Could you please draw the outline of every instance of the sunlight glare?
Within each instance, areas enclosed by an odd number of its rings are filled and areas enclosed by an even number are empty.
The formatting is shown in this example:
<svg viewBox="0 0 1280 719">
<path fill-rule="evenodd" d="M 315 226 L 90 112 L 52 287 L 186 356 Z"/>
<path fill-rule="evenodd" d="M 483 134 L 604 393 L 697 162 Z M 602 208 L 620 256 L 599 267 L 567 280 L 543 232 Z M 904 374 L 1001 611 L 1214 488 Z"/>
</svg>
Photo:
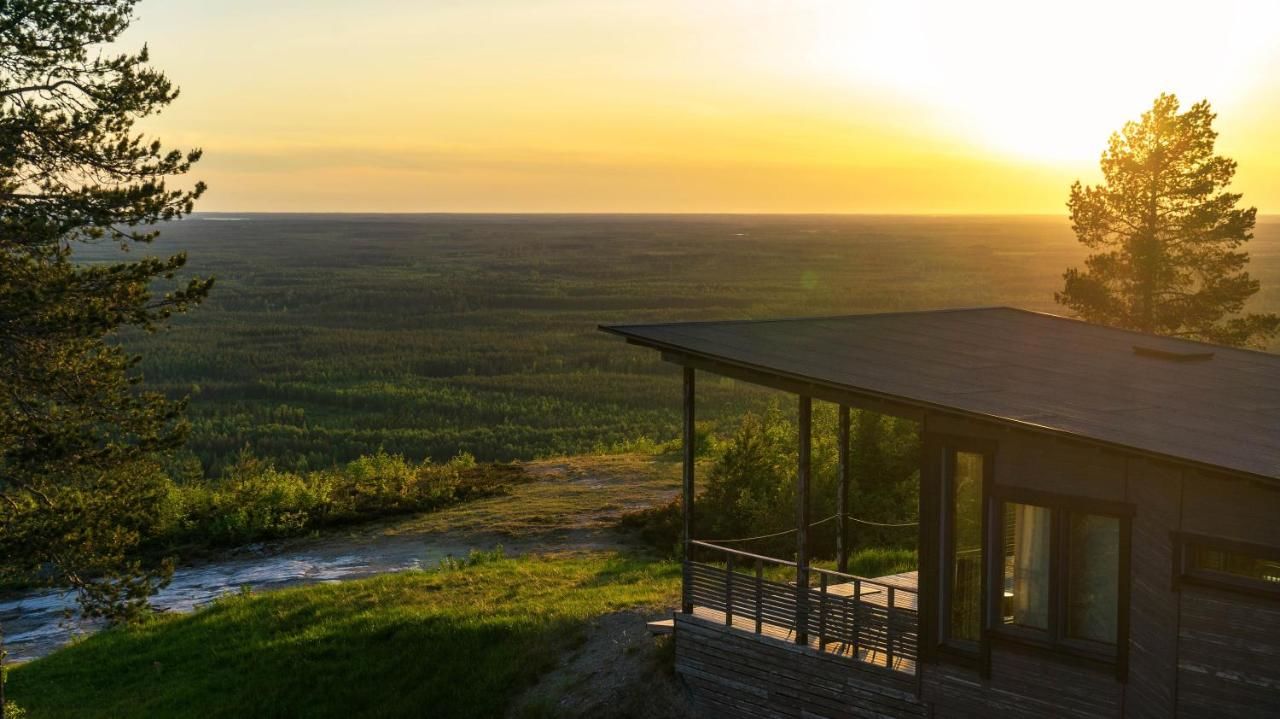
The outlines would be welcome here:
<svg viewBox="0 0 1280 719">
<path fill-rule="evenodd" d="M 869 85 L 912 102 L 947 126 L 939 128 L 961 141 L 1024 159 L 1057 164 L 1092 162 L 1104 147 L 1107 137 L 1127 119 L 1135 118 L 1162 91 L 1176 92 L 1186 105 L 1207 96 L 1219 111 L 1240 100 L 1271 54 L 1280 5 L 1260 2 L 1174 3 L 1084 1 L 1070 5 L 1018 2 L 942 3 L 913 0 L 850 4 L 833 2 L 812 19 L 819 20 L 809 58 L 811 71 L 830 74 L 851 85 Z"/>
</svg>

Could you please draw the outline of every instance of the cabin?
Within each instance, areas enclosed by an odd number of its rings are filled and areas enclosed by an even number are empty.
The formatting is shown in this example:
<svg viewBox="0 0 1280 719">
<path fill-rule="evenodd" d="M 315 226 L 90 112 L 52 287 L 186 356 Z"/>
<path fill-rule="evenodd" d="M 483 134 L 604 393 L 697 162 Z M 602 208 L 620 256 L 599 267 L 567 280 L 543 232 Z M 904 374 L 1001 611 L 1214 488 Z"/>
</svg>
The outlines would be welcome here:
<svg viewBox="0 0 1280 719">
<path fill-rule="evenodd" d="M 709 715 L 752 717 L 1119 717 L 1280 716 L 1280 355 L 1142 334 L 1019 309 L 1001 307 L 760 321 L 695 322 L 601 327 L 683 368 L 683 594 L 674 622 L 676 669 Z M 697 378 L 706 373 L 794 394 L 798 419 L 795 554 L 770 558 L 699 534 L 694 453 Z M 839 405 L 839 538 L 858 508 L 848 506 L 850 410 L 886 413 L 918 422 L 921 440 L 917 548 L 917 571 L 886 577 L 860 577 L 845 572 L 849 547 L 838 545 L 836 568 L 819 567 L 810 555 L 812 407 L 815 400 Z"/>
</svg>

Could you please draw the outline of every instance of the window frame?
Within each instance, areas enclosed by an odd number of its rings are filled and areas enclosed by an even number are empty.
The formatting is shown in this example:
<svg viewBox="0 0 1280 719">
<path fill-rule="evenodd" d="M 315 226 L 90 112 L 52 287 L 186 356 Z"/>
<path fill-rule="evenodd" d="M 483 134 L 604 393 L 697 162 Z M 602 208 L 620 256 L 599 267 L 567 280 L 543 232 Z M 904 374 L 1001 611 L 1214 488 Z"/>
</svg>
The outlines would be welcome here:
<svg viewBox="0 0 1280 719">
<path fill-rule="evenodd" d="M 989 574 L 987 567 L 990 552 L 988 544 L 990 495 L 994 481 L 996 442 L 975 438 L 949 435 L 931 434 L 926 443 L 926 451 L 932 451 L 937 464 L 939 484 L 937 496 L 937 535 L 933 546 L 937 556 L 930 583 L 936 582 L 937 607 L 931 618 L 933 645 L 937 652 L 958 663 L 986 667 L 989 662 L 988 622 L 989 604 Z M 979 638 L 975 640 L 957 640 L 948 636 L 953 580 L 948 578 L 954 555 L 954 504 L 951 485 L 955 464 L 955 455 L 960 452 L 977 454 L 983 456 L 983 470 L 981 494 L 979 499 L 981 560 L 979 575 Z"/>
<path fill-rule="evenodd" d="M 1259 581 L 1223 572 L 1196 568 L 1191 564 L 1194 553 L 1192 548 L 1197 546 L 1213 550 L 1254 555 L 1268 561 L 1280 561 L 1280 547 L 1191 532 L 1173 532 L 1174 590 L 1179 592 L 1183 585 L 1203 586 L 1257 597 L 1280 600 L 1280 582 L 1273 587 Z"/>
<path fill-rule="evenodd" d="M 1130 605 L 1130 560 L 1133 505 L 994 484 L 990 493 L 990 530 L 987 537 L 988 546 L 999 550 L 989 552 L 988 613 L 986 620 L 993 640 L 1031 647 L 1091 663 L 1114 667 L 1120 680 L 1124 680 L 1127 670 L 1127 653 Z M 1117 581 L 1116 640 L 1113 645 L 1067 635 L 1070 558 L 1070 522 L 1073 515 L 1093 515 L 1117 519 L 1119 523 Z M 1004 578 L 1004 512 L 1009 502 L 1046 508 L 1050 513 L 1050 534 L 1048 628 L 1044 630 L 1004 624 L 1002 611 Z"/>
</svg>

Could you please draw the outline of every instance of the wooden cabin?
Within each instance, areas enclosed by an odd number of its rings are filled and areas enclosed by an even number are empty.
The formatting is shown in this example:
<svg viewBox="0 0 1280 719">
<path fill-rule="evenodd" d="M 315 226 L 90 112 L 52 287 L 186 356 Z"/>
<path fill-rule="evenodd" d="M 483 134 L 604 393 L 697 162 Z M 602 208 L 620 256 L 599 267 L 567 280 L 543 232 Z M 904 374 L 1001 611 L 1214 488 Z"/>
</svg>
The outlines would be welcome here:
<svg viewBox="0 0 1280 719">
<path fill-rule="evenodd" d="M 819 717 L 980 716 L 1091 717 L 1280 716 L 1280 355 L 1146 335 L 1008 307 L 765 321 L 699 322 L 602 327 L 684 368 L 684 570 L 682 607 L 675 617 L 676 668 L 710 715 Z M 767 557 L 707 541 L 698 533 L 694 452 L 695 379 L 704 372 L 795 394 L 799 434 L 795 556 Z M 922 439 L 917 571 L 889 577 L 859 577 L 844 572 L 843 555 L 835 570 L 812 566 L 809 554 L 811 407 L 814 400 L 840 405 L 841 525 L 859 509 L 847 506 L 849 407 L 918 421 Z"/>
</svg>

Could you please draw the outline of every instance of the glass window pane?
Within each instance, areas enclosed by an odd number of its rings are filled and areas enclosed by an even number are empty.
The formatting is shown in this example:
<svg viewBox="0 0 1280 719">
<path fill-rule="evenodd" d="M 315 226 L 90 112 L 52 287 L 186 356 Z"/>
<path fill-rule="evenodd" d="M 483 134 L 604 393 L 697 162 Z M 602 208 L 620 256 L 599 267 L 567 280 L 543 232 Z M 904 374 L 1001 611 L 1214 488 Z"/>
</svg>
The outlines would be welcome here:
<svg viewBox="0 0 1280 719">
<path fill-rule="evenodd" d="M 1051 512 L 1048 508 L 1016 503 L 1005 503 L 1004 508 L 1004 572 L 1002 614 L 1004 623 L 1042 630 L 1049 628 Z"/>
<path fill-rule="evenodd" d="M 982 533 L 982 489 L 984 469 L 984 458 L 981 454 L 966 452 L 955 452 L 950 491 L 952 519 L 951 529 L 954 554 L 951 558 L 951 602 L 948 624 L 948 638 L 977 641 L 980 637 L 981 617 Z"/>
<path fill-rule="evenodd" d="M 1192 554 L 1192 565 L 1194 569 L 1213 571 L 1262 582 L 1280 588 L 1280 561 L 1269 560 L 1238 551 L 1215 549 L 1195 545 Z"/>
<path fill-rule="evenodd" d="M 1116 518 L 1084 514 L 1073 514 L 1070 519 L 1067 613 L 1067 628 L 1069 637 L 1109 643 L 1115 643 L 1118 605 L 1120 520 Z"/>
</svg>

